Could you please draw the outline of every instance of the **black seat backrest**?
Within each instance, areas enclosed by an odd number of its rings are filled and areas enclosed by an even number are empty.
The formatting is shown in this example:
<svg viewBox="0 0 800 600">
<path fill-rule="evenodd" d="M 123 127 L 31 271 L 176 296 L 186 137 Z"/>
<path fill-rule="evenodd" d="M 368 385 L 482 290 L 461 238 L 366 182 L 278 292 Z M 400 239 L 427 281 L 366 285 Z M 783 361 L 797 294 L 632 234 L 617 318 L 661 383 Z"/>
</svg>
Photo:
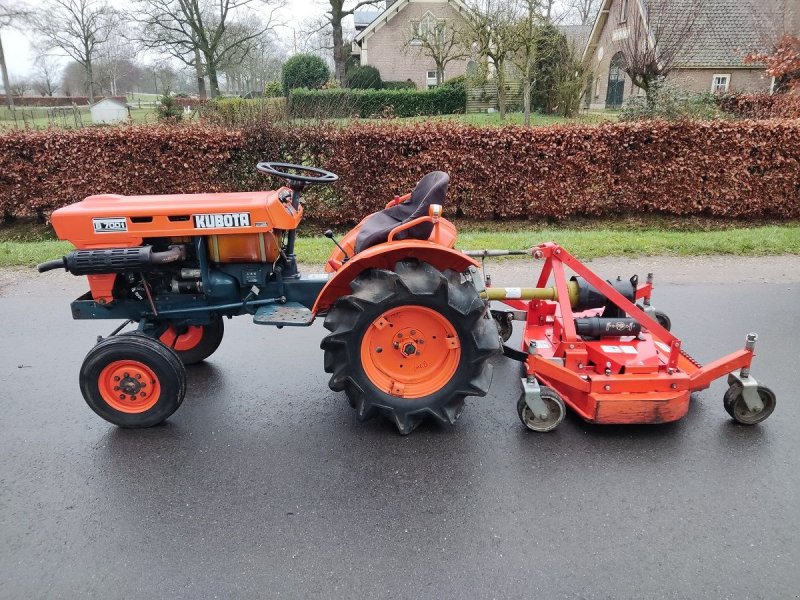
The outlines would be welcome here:
<svg viewBox="0 0 800 600">
<path fill-rule="evenodd" d="M 432 204 L 443 205 L 449 184 L 450 179 L 447 173 L 440 171 L 434 171 L 424 176 L 413 190 L 410 198 L 406 201 L 376 213 L 366 219 L 356 239 L 355 248 L 356 254 L 370 247 L 387 241 L 390 232 L 399 225 L 427 215 Z M 433 222 L 424 222 L 398 233 L 394 239 L 399 241 L 407 238 L 427 240 L 433 229 Z"/>
</svg>

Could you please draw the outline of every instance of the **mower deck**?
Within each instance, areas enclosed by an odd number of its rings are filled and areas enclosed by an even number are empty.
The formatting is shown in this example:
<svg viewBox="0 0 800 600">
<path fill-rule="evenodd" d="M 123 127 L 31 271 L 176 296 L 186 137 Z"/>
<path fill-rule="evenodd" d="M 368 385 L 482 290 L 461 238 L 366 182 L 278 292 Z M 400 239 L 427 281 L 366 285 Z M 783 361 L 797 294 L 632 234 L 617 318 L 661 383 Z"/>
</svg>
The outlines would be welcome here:
<svg viewBox="0 0 800 600">
<path fill-rule="evenodd" d="M 525 322 L 522 343 L 526 374 L 523 386 L 528 398 L 526 402 L 531 411 L 545 415 L 536 386 L 541 383 L 556 391 L 567 405 L 588 422 L 603 424 L 651 424 L 675 421 L 687 414 L 691 392 L 707 388 L 714 379 L 741 370 L 729 383 L 745 383 L 743 393 L 749 410 L 757 412 L 765 408 L 760 398 L 748 389 L 758 385 L 749 373 L 756 336 L 750 333 L 745 348 L 704 366 L 682 350 L 680 340 L 654 318 L 656 310 L 651 306 L 652 274 L 642 286 L 634 276 L 631 281 L 634 291 L 630 300 L 610 283 L 604 281 L 557 244 L 547 243 L 532 249 L 533 257 L 545 260 L 536 288 L 489 288 L 486 295 L 515 309 L 510 315 Z M 576 300 L 565 274 L 565 266 L 609 300 L 606 308 L 577 311 L 572 308 Z M 595 336 L 577 335 L 576 324 L 593 320 L 601 322 L 608 328 Z M 616 319 L 602 319 L 609 309 L 622 316 Z M 553 288 L 544 288 L 552 278 L 555 284 Z"/>
</svg>

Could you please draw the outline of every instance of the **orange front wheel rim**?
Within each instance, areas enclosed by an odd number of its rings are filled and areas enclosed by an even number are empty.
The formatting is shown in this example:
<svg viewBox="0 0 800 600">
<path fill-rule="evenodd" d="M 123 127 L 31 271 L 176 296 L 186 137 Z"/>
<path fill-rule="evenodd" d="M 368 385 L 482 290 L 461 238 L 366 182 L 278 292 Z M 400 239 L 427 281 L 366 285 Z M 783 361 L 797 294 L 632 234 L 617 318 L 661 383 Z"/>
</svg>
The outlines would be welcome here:
<svg viewBox="0 0 800 600">
<path fill-rule="evenodd" d="M 187 351 L 192 349 L 198 345 L 203 337 L 203 326 L 191 326 L 187 327 L 185 332 L 179 334 L 175 327 L 171 326 L 160 336 L 159 340 L 165 345 L 177 351 Z"/>
<path fill-rule="evenodd" d="M 106 403 L 114 409 L 123 413 L 136 414 L 144 412 L 152 408 L 158 401 L 160 394 L 160 384 L 156 375 L 148 366 L 141 362 L 133 360 L 121 360 L 110 363 L 102 370 L 98 379 L 98 389 L 101 396 Z"/>
<path fill-rule="evenodd" d="M 451 322 L 441 314 L 429 308 L 415 305 L 405 305 L 386 311 L 371 323 L 363 337 L 361 347 L 361 361 L 367 377 L 380 390 L 388 394 L 409 399 L 421 398 L 441 390 L 453 377 L 459 365 L 461 354 L 461 344 L 457 333 Z"/>
</svg>

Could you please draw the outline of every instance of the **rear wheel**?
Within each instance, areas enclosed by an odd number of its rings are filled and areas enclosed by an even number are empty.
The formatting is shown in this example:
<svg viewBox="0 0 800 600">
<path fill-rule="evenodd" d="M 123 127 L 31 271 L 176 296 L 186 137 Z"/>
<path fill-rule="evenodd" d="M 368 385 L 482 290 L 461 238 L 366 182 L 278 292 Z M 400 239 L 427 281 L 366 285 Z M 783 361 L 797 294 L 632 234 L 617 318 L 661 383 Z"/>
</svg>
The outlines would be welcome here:
<svg viewBox="0 0 800 600">
<path fill-rule="evenodd" d="M 120 427 L 133 428 L 151 427 L 164 421 L 179 407 L 185 394 L 186 382 L 185 370 L 177 355 L 157 340 L 141 334 L 131 334 L 111 337 L 100 342 L 87 354 L 80 371 L 80 388 L 86 402 L 94 412 L 104 419 Z"/>
<path fill-rule="evenodd" d="M 398 262 L 394 271 L 370 270 L 358 276 L 351 284 L 353 294 L 339 299 L 327 315 L 324 326 L 331 332 L 320 344 L 325 353 L 325 371 L 332 374 L 329 385 L 335 391 L 345 391 L 359 418 L 364 420 L 376 414 L 383 414 L 393 421 L 402 435 L 410 433 L 427 415 L 443 423 L 454 423 L 462 411 L 465 397 L 469 395 L 485 396 L 491 382 L 492 366 L 486 361 L 500 350 L 500 341 L 494 321 L 487 318 L 487 306 L 471 283 L 459 273 L 449 270 L 442 273 L 430 265 L 412 260 Z"/>
<path fill-rule="evenodd" d="M 191 365 L 203 361 L 216 351 L 222 340 L 224 332 L 224 325 L 221 317 L 213 318 L 209 323 L 202 325 L 171 325 L 158 339 L 165 345 L 174 350 L 184 365 Z"/>
</svg>

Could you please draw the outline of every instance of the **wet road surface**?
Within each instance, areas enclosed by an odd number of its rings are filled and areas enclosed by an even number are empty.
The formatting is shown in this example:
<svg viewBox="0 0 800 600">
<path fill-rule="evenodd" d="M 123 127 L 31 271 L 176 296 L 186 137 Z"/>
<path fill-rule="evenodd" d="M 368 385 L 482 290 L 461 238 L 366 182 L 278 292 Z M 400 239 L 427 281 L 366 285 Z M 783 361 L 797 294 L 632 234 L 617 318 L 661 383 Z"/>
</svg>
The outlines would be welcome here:
<svg viewBox="0 0 800 600">
<path fill-rule="evenodd" d="M 747 428 L 731 423 L 722 407 L 723 381 L 696 395 L 688 416 L 673 425 L 598 428 L 571 415 L 553 434 L 528 433 L 519 422 L 514 408 L 519 389 L 516 364 L 499 359 L 489 397 L 471 400 L 455 428 L 424 425 L 408 437 L 400 437 L 387 421 L 358 423 L 343 394 L 330 392 L 322 367 L 321 320 L 308 329 L 278 330 L 253 325 L 246 316 L 226 322 L 226 336 L 219 351 L 205 364 L 189 369 L 189 389 L 183 406 L 165 425 L 146 431 L 123 431 L 99 419 L 85 405 L 77 385 L 78 367 L 97 334 L 108 334 L 114 322 L 72 322 L 67 303 L 83 289 L 79 282 L 62 278 L 20 283 L 0 297 L 3 330 L 0 351 L 0 598 L 199 598 L 264 597 L 309 598 L 800 598 L 800 398 L 798 392 L 799 284 L 665 285 L 656 290 L 654 304 L 669 313 L 686 350 L 704 362 L 740 348 L 748 330 L 761 334 L 753 373 L 776 391 L 779 408 L 763 425 Z"/>
</svg>

